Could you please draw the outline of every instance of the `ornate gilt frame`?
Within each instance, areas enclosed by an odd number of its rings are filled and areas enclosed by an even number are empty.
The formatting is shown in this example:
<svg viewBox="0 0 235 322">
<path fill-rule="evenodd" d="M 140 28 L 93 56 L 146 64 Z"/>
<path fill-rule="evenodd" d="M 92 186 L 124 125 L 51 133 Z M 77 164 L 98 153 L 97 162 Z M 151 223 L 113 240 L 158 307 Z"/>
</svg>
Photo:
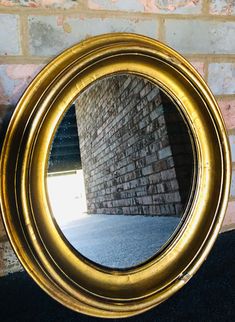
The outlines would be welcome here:
<svg viewBox="0 0 235 322">
<path fill-rule="evenodd" d="M 65 51 L 46 66 L 30 85 L 19 102 L 8 129 L 1 154 L 1 205 L 5 226 L 13 248 L 25 269 L 38 284 L 50 295 L 65 306 L 82 313 L 100 317 L 125 317 L 141 313 L 164 301 L 182 287 L 195 273 L 206 258 L 219 232 L 227 205 L 229 193 L 231 172 L 230 152 L 224 124 L 218 107 L 210 91 L 201 77 L 185 59 L 173 50 L 159 42 L 139 35 L 122 33 L 103 35 L 89 39 Z M 122 271 L 107 269 L 95 265 L 76 253 L 63 238 L 52 218 L 47 196 L 45 180 L 49 150 L 57 125 L 74 99 L 94 81 L 107 75 L 126 72 L 143 76 L 166 91 L 178 104 L 191 130 L 195 142 L 197 159 L 196 174 L 196 186 L 189 206 L 187 215 L 179 231 L 165 249 L 149 261 L 137 267 Z"/>
</svg>

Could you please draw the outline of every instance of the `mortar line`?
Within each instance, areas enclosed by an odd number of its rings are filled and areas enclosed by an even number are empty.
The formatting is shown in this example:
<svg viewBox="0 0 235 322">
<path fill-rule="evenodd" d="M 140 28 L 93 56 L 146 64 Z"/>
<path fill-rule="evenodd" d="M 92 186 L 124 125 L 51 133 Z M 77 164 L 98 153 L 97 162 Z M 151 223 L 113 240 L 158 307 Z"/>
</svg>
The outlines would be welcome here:
<svg viewBox="0 0 235 322">
<path fill-rule="evenodd" d="M 38 57 L 23 55 L 19 56 L 0 56 L 0 64 L 27 64 L 31 63 L 42 64 L 46 64 L 50 62 L 53 58 L 54 57 Z"/>
<path fill-rule="evenodd" d="M 25 17 L 26 16 L 20 16 L 20 40 L 22 52 L 22 56 L 26 56 L 27 57 L 28 50 L 27 49 L 28 38 L 27 21 Z"/>
<path fill-rule="evenodd" d="M 208 79 L 209 69 L 209 65 L 208 58 L 205 58 L 204 63 L 204 73 L 203 77 L 207 84 L 208 84 Z"/>
<path fill-rule="evenodd" d="M 226 99 L 230 100 L 235 99 L 235 94 L 224 94 L 220 95 L 215 95 L 216 99 L 222 99 L 220 100 L 225 99 Z"/>
<path fill-rule="evenodd" d="M 233 135 L 235 135 L 235 128 L 231 128 L 233 129 L 227 129 L 227 132 L 228 136 Z"/>
<path fill-rule="evenodd" d="M 204 15 L 208 15 L 211 16 L 209 12 L 210 5 L 210 1 L 208 0 L 204 1 L 202 1 L 202 12 Z"/>
<path fill-rule="evenodd" d="M 163 42 L 165 42 L 165 20 L 164 18 L 160 18 L 159 21 L 159 40 Z"/>
<path fill-rule="evenodd" d="M 235 62 L 235 54 L 227 54 L 229 53 L 222 54 L 204 53 L 195 53 L 191 54 L 187 53 L 183 53 L 183 56 L 188 59 L 191 60 L 196 58 L 197 59 L 201 59 L 208 60 L 208 62 L 227 62 L 225 61 Z"/>
</svg>

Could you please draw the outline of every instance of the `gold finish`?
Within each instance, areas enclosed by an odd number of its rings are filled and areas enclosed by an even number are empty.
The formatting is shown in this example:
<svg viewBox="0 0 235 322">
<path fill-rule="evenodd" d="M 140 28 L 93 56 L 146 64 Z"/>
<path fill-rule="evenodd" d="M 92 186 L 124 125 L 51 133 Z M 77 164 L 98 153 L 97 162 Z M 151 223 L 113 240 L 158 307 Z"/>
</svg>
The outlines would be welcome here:
<svg viewBox="0 0 235 322">
<path fill-rule="evenodd" d="M 224 124 L 214 98 L 203 80 L 190 64 L 176 52 L 159 42 L 143 36 L 123 33 L 103 35 L 89 39 L 65 51 L 46 66 L 30 85 L 19 102 L 8 129 L 1 156 L 1 204 L 5 226 L 13 248 L 24 267 L 35 281 L 52 297 L 71 309 L 89 315 L 101 317 L 125 317 L 141 313 L 164 301 L 182 287 L 195 273 L 206 258 L 219 232 L 227 205 L 230 185 L 231 169 L 230 153 Z M 166 91 L 177 103 L 191 130 L 196 147 L 197 164 L 196 169 L 196 186 L 187 215 L 179 231 L 168 246 L 158 255 L 140 266 L 123 271 L 117 271 L 94 265 L 75 252 L 61 234 L 51 215 L 47 194 L 45 179 L 50 145 L 59 122 L 75 98 L 97 79 L 116 73 L 132 73 L 146 78 Z"/>
</svg>

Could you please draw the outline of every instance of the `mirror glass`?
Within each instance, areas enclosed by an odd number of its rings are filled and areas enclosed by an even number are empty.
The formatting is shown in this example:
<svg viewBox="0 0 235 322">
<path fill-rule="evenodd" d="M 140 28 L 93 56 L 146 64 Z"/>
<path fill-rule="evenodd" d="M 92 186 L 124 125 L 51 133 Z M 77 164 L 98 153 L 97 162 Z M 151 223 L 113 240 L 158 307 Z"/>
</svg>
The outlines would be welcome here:
<svg viewBox="0 0 235 322">
<path fill-rule="evenodd" d="M 47 179 L 48 197 L 53 217 L 68 242 L 81 254 L 91 261 L 110 268 L 123 269 L 138 265 L 149 259 L 161 250 L 174 234 L 182 221 L 192 188 L 194 162 L 192 142 L 188 127 L 174 101 L 158 87 L 142 77 L 130 74 L 118 74 L 96 81 L 83 92 L 65 114 L 55 134 L 49 155 Z"/>
</svg>

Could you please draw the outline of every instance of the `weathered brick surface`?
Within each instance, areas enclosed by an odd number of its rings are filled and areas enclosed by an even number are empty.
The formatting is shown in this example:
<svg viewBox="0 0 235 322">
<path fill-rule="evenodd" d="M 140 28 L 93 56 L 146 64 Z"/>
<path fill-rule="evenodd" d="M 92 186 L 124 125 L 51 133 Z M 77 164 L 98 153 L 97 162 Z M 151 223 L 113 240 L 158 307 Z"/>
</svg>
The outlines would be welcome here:
<svg viewBox="0 0 235 322">
<path fill-rule="evenodd" d="M 0 276 L 3 276 L 9 273 L 13 273 L 18 271 L 23 270 L 23 269 L 18 260 L 12 249 L 10 243 L 7 241 L 5 241 L 0 243 Z"/>
<path fill-rule="evenodd" d="M 144 20 L 137 19 L 107 18 L 86 18 L 81 15 L 76 15 L 72 16 L 29 16 L 29 35 L 30 39 L 29 41 L 30 51 L 32 55 L 46 56 L 50 56 L 58 54 L 63 50 L 88 37 L 110 32 L 126 32 L 141 33 L 151 37 L 157 38 L 158 24 L 156 19 Z"/>
<path fill-rule="evenodd" d="M 208 83 L 212 91 L 215 95 L 230 94 L 235 94 L 235 63 L 211 63 L 210 65 L 209 63 L 208 78 Z M 235 27 L 234 30 L 235 32 Z"/>
<path fill-rule="evenodd" d="M 20 7 L 39 8 L 59 8 L 66 9 L 83 6 L 84 1 L 82 0 L 75 0 L 77 1 L 71 0 L 23 0 L 0 0 L 0 7 Z"/>
<path fill-rule="evenodd" d="M 99 10 L 107 10 L 130 11 L 141 12 L 160 13 L 164 13 L 169 14 L 173 13 L 178 14 L 196 14 L 200 12 L 202 7 L 202 0 L 198 0 L 194 1 L 190 0 L 151 0 L 153 1 L 145 0 L 135 0 L 129 1 L 117 0 L 113 1 L 107 0 L 88 0 L 88 5 L 90 9 Z"/>
<path fill-rule="evenodd" d="M 235 162 L 235 135 L 229 135 L 229 139 L 231 151 L 232 162 Z"/>
<path fill-rule="evenodd" d="M 220 15 L 234 15 L 235 13 L 235 1 L 233 0 L 210 0 L 210 12 L 211 14 Z"/>
<path fill-rule="evenodd" d="M 219 54 L 231 54 L 235 52 L 235 42 L 231 40 L 235 38 L 235 21 L 228 22 L 203 20 L 182 20 L 166 19 L 165 25 L 166 33 L 166 43 L 173 47 L 175 49 L 182 53 L 186 53 L 193 54 L 197 53 L 212 54 L 216 53 Z"/>
<path fill-rule="evenodd" d="M 223 115 L 224 121 L 225 119 L 226 128 L 230 130 L 231 129 L 235 128 L 235 97 L 234 99 L 230 99 L 224 98 L 218 100 L 218 103 Z"/>
<path fill-rule="evenodd" d="M 19 22 L 19 18 L 17 15 L 1 14 L 0 15 L 0 55 L 19 55 L 21 51 L 20 41 Z"/>
<path fill-rule="evenodd" d="M 16 105 L 19 99 L 29 84 L 38 72 L 42 69 L 43 65 L 29 64 L 8 64 L 4 65 L 0 65 L 0 105 Z"/>
<path fill-rule="evenodd" d="M 185 131 L 185 125 L 172 102 L 160 93 L 158 88 L 141 78 L 124 75 L 118 77 L 106 79 L 97 83 L 77 100 L 76 109 L 81 155 L 85 179 L 88 213 L 164 215 L 181 215 L 182 207 L 186 201 L 191 178 L 192 160 L 188 157 L 191 151 Z"/>
</svg>

